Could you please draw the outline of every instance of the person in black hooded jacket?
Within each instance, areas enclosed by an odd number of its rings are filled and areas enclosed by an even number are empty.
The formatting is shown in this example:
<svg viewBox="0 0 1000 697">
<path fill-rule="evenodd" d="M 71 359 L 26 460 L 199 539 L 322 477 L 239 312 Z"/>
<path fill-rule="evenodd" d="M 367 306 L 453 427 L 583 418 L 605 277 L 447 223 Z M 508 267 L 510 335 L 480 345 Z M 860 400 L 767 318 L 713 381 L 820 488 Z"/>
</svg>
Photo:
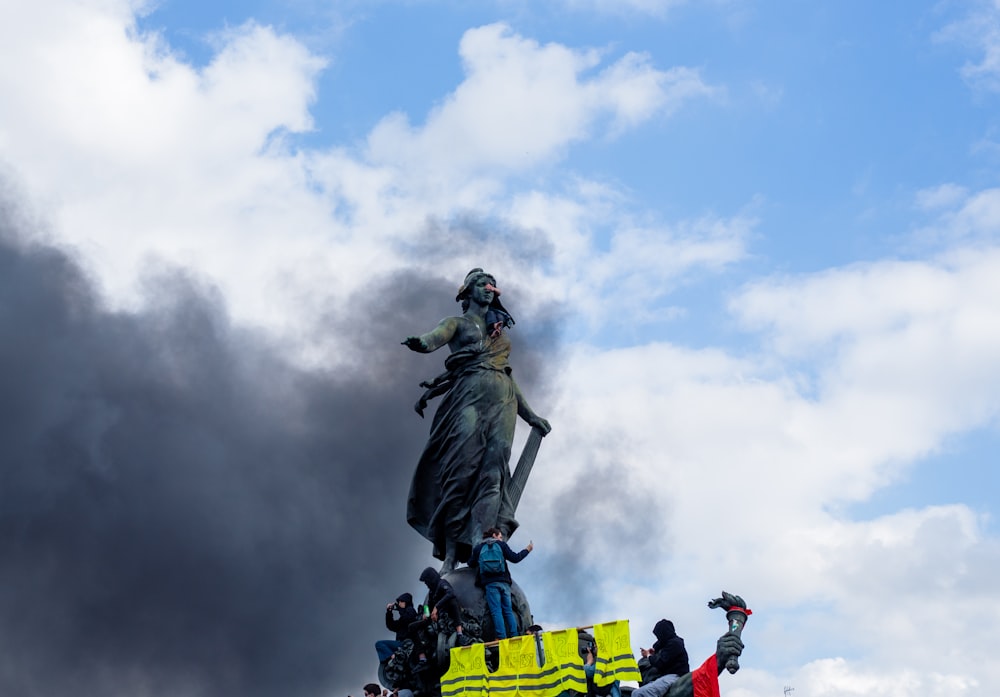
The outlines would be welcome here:
<svg viewBox="0 0 1000 697">
<path fill-rule="evenodd" d="M 461 633 L 461 617 L 460 606 L 454 590 L 450 583 L 441 577 L 437 570 L 427 566 L 418 579 L 428 587 L 428 600 L 427 604 L 430 609 L 430 620 L 437 621 L 444 612 L 454 623 L 458 632 Z"/>
<path fill-rule="evenodd" d="M 453 622 L 457 634 L 462 634 L 461 611 L 457 597 L 451 584 L 446 580 L 432 567 L 426 567 L 418 579 L 428 587 L 428 594 L 426 606 L 430 616 L 421 618 L 409 626 L 409 635 L 413 638 L 419 658 L 418 663 L 426 664 L 428 655 L 435 650 L 428 633 L 431 624 L 449 618 L 443 623 L 447 628 L 448 622 Z M 451 631 L 437 626 L 436 632 Z"/>
<path fill-rule="evenodd" d="M 633 697 L 662 697 L 671 685 L 680 676 L 690 672 L 688 656 L 683 639 L 677 635 L 673 623 L 666 619 L 662 619 L 654 625 L 653 633 L 657 639 L 648 653 L 643 649 L 643 660 L 639 662 L 642 673 L 642 686 L 633 692 Z"/>
<path fill-rule="evenodd" d="M 403 593 L 397 597 L 395 602 L 386 605 L 385 621 L 386 629 L 395 632 L 395 640 L 380 640 L 376 642 L 375 647 L 381 664 L 387 661 L 407 637 L 410 625 L 418 619 L 416 610 L 413 605 L 413 599 L 411 593 Z M 395 616 L 394 612 L 398 612 L 398 620 Z"/>
</svg>

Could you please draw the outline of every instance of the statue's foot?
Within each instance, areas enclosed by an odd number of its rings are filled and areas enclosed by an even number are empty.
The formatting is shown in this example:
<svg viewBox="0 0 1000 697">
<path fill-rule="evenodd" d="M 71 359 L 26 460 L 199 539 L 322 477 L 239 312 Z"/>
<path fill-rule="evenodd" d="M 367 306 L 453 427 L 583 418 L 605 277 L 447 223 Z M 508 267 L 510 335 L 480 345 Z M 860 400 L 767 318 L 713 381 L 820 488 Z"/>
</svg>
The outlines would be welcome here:
<svg viewBox="0 0 1000 697">
<path fill-rule="evenodd" d="M 446 541 L 445 557 L 439 573 L 443 576 L 454 571 L 457 565 L 457 545 L 455 541 L 450 539 Z"/>
</svg>

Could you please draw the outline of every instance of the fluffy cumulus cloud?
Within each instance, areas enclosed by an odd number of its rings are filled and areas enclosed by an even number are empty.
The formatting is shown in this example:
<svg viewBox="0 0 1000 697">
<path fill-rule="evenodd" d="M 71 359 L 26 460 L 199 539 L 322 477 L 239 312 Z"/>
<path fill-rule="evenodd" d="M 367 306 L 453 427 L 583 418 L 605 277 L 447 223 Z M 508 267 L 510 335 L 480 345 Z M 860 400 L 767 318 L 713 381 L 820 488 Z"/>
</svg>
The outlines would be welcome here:
<svg viewBox="0 0 1000 697">
<path fill-rule="evenodd" d="M 179 60 L 157 35 L 138 35 L 130 8 L 123 3 L 48 3 L 21 9 L 3 22 L 3 41 L 19 58 L 0 67 L 0 81 L 5 97 L 5 115 L 0 131 L 3 158 L 39 206 L 47 211 L 63 238 L 83 249 L 118 302 L 127 298 L 139 267 L 152 255 L 202 268 L 223 281 L 228 290 L 266 310 L 278 282 L 266 273 L 266 258 L 292 258 L 301 253 L 294 240 L 271 235 L 276 228 L 313 231 L 322 203 L 309 193 L 302 170 L 281 146 L 281 133 L 309 128 L 315 76 L 323 63 L 292 39 L 251 23 L 229 30 L 212 62 L 200 71 Z M 231 280 L 245 275 L 259 279 L 256 288 Z M 294 216 L 274 218 L 279 209 Z"/>
<path fill-rule="evenodd" d="M 565 387 L 553 419 L 571 430 L 549 436 L 567 465 L 539 475 L 540 496 L 559 503 L 541 516 L 572 549 L 581 544 L 615 571 L 603 592 L 616 592 L 608 614 L 631 617 L 639 635 L 663 613 L 661 597 L 670 597 L 674 618 L 685 627 L 693 655 L 707 655 L 714 635 L 703 605 L 704 588 L 740 578 L 739 591 L 761 607 L 749 626 L 769 664 L 806 666 L 792 675 L 755 675 L 743 694 L 772 694 L 785 679 L 810 692 L 880 695 L 882 675 L 930 694 L 971 693 L 998 678 L 987 653 L 989 628 L 998 617 L 989 600 L 988 572 L 997 562 L 998 545 L 982 515 L 964 506 L 931 506 L 858 521 L 843 515 L 844 502 L 863 501 L 953 435 L 997 422 L 1000 375 L 996 368 L 1000 257 L 978 251 L 952 253 L 932 263 L 888 262 L 754 284 L 735 297 L 732 310 L 763 338 L 759 355 L 739 359 L 717 350 L 694 351 L 665 344 L 571 354 L 561 380 Z M 595 612 L 596 598 L 581 581 L 577 606 L 558 608 L 568 618 Z M 611 471 L 627 473 L 609 498 L 605 484 Z M 546 558 L 554 573 L 568 562 L 563 554 Z M 580 570 L 582 580 L 602 576 L 594 565 Z M 570 477 L 573 497 L 559 498 Z M 625 511 L 612 502 L 629 500 Z"/>
<path fill-rule="evenodd" d="M 459 49 L 467 78 L 428 118 L 424 127 L 415 130 L 402 113 L 386 118 L 369 137 L 370 156 L 374 162 L 400 162 L 412 170 L 419 166 L 425 178 L 447 176 L 458 180 L 478 171 L 500 170 L 521 171 L 557 156 L 568 145 L 591 135 L 597 126 L 605 121 L 612 130 L 620 130 L 647 119 L 659 112 L 668 113 L 692 97 L 709 95 L 713 91 L 693 68 L 675 68 L 665 71 L 654 68 L 646 56 L 631 52 L 593 75 L 588 74 L 600 65 L 602 55 L 594 50 L 575 50 L 559 44 L 542 44 L 518 35 L 505 24 L 494 24 L 466 31 Z"/>
<path fill-rule="evenodd" d="M 518 208 L 505 204 L 506 176 L 557 158 L 575 141 L 602 133 L 616 133 L 713 92 L 693 68 L 655 68 L 647 57 L 632 52 L 603 66 L 600 51 L 536 42 L 499 23 L 469 30 L 458 47 L 467 75 L 420 126 L 411 126 L 407 114 L 390 115 L 374 128 L 364 148 L 295 149 L 285 135 L 310 129 L 316 79 L 325 62 L 292 37 L 252 21 L 217 35 L 218 53 L 201 69 L 185 63 L 157 34 L 139 34 L 129 5 L 94 2 L 20 12 L 3 23 L 5 44 L 19 58 L 0 69 L 7 107 L 0 134 L 4 157 L 35 202 L 48 211 L 63 238 L 85 250 L 115 302 L 129 302 L 140 268 L 157 258 L 200 269 L 220 282 L 238 318 L 303 334 L 320 286 L 333 295 L 359 287 L 370 264 L 389 269 L 406 261 L 399 243 L 426 229 L 432 220 L 452 221 L 473 214 L 530 230 L 534 221 L 517 219 Z M 594 230 L 582 242 L 592 252 L 595 236 L 608 233 L 596 220 L 582 220 Z"/>
</svg>

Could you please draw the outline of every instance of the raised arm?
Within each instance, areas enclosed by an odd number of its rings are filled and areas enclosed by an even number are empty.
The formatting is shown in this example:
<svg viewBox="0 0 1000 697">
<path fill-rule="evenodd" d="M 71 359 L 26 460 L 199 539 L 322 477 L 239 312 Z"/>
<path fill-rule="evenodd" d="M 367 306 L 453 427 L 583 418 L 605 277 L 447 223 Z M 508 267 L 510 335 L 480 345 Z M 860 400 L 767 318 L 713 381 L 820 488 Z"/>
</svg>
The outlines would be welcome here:
<svg viewBox="0 0 1000 697">
<path fill-rule="evenodd" d="M 694 697 L 694 675 L 699 672 L 699 679 L 705 682 L 714 682 L 717 686 L 717 680 L 730 657 L 738 657 L 742 652 L 744 645 L 740 638 L 734 634 L 728 633 L 719 638 L 717 645 L 717 651 L 715 657 L 715 675 L 702 673 L 710 666 L 710 660 L 694 671 L 681 676 L 673 683 L 669 687 L 663 697 Z"/>
<path fill-rule="evenodd" d="M 533 545 L 530 541 L 528 546 L 519 552 L 514 552 L 507 543 L 501 542 L 501 548 L 506 560 L 513 563 L 518 563 L 524 559 L 530 552 L 533 548 Z"/>
<path fill-rule="evenodd" d="M 418 336 L 409 336 L 400 343 L 417 352 L 426 353 L 434 351 L 450 342 L 455 335 L 457 328 L 458 318 L 450 317 L 441 321 L 436 328 L 425 334 Z"/>
</svg>

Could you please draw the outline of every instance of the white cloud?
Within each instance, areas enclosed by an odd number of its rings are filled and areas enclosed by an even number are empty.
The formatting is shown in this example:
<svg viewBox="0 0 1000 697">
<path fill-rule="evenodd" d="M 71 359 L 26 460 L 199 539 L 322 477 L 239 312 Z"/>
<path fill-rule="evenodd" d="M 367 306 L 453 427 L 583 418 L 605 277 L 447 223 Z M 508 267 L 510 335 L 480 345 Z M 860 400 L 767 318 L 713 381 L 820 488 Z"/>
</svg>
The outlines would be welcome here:
<svg viewBox="0 0 1000 697">
<path fill-rule="evenodd" d="M 11 58 L 0 69 L 0 87 L 6 98 L 0 126 L 0 154 L 25 182 L 25 188 L 52 219 L 59 236 L 80 248 L 118 303 L 133 298 L 135 275 L 151 254 L 199 269 L 228 290 L 243 317 L 249 304 L 266 317 L 281 317 L 274 302 L 275 280 L 267 268 L 297 246 L 286 234 L 289 228 L 314 232 L 324 204 L 305 184 L 301 166 L 280 148 L 280 132 L 310 129 L 315 76 L 324 63 L 292 39 L 251 23 L 227 32 L 219 53 L 202 72 L 178 60 L 156 35 L 138 35 L 128 6 L 105 3 L 44 4 L 20 11 L 17 21 L 0 20 L 0 34 Z"/>
<path fill-rule="evenodd" d="M 556 43 L 543 45 L 517 34 L 504 24 L 493 24 L 466 31 L 459 49 L 467 75 L 463 83 L 430 114 L 423 128 L 413 128 L 404 114 L 393 114 L 376 126 L 369 139 L 369 155 L 374 163 L 398 163 L 437 184 L 441 177 L 458 180 L 484 170 L 522 171 L 560 155 L 567 145 L 591 136 L 602 118 L 610 118 L 612 131 L 633 127 L 657 113 L 669 114 L 690 98 L 712 94 L 695 69 L 677 67 L 663 72 L 652 67 L 647 56 L 631 52 L 590 78 L 587 73 L 600 65 L 602 55 L 594 50 L 577 51 Z"/>
<path fill-rule="evenodd" d="M 755 646 L 770 664 L 788 665 L 806 657 L 827 656 L 841 668 L 837 686 L 845 681 L 862 696 L 880 694 L 865 676 L 906 674 L 923 687 L 988 684 L 1000 676 L 987 667 L 988 633 L 999 613 L 990 604 L 990 570 L 999 562 L 997 541 L 985 536 L 982 519 L 964 506 L 930 506 L 854 523 L 831 514 L 831 504 L 845 497 L 862 498 L 874 487 L 859 490 L 858 480 L 873 480 L 900 442 L 888 442 L 877 430 L 856 428 L 862 420 L 878 422 L 878 405 L 855 415 L 841 414 L 839 404 L 816 403 L 797 392 L 793 382 L 765 378 L 753 361 L 735 360 L 718 351 L 691 352 L 661 344 L 641 348 L 576 354 L 564 368 L 564 397 L 550 416 L 557 427 L 546 441 L 530 496 L 558 503 L 570 480 L 592 481 L 593 488 L 578 489 L 573 502 L 572 528 L 585 527 L 587 559 L 615 571 L 604 590 L 610 603 L 603 616 L 631 618 L 634 646 L 645 645 L 648 628 L 665 613 L 676 621 L 696 663 L 706 656 L 720 629 L 704 611 L 705 589 L 719 587 L 743 594 L 756 612 L 745 634 L 752 652 L 743 663 L 753 667 Z M 568 509 L 556 504 L 522 521 L 535 537 L 575 544 L 565 538 Z M 794 680 L 805 695 L 829 688 L 830 673 L 813 674 L 807 667 Z M 896 420 L 883 426 L 898 438 L 927 424 Z M 862 409 L 868 385 L 853 385 L 855 409 Z M 954 403 L 921 406 L 944 419 Z M 768 685 L 780 684 L 782 676 L 759 676 Z M 581 622 L 579 615 L 545 620 Z M 745 685 L 738 675 L 728 685 Z M 746 695 L 770 694 L 762 688 Z"/>
<path fill-rule="evenodd" d="M 184 63 L 158 35 L 138 33 L 130 5 L 95 2 L 20 11 L 0 29 L 11 59 L 0 70 L 0 84 L 9 105 L 0 121 L 0 154 L 18 172 L 31 196 L 49 213 L 60 236 L 82 250 L 116 303 L 136 302 L 135 277 L 151 257 L 193 267 L 221 286 L 237 318 L 299 334 L 313 318 L 312 305 L 357 288 L 372 264 L 387 270 L 406 261 L 392 256 L 393 242 L 410 237 L 431 219 L 445 220 L 470 213 L 550 235 L 564 257 L 563 280 L 599 275 L 604 285 L 630 273 L 612 250 L 596 269 L 582 264 L 629 201 L 607 187 L 583 181 L 560 197 L 544 191 L 509 192 L 507 175 L 559 157 L 570 144 L 606 132 L 619 132 L 712 91 L 688 68 L 655 69 L 646 57 L 632 52 L 602 68 L 601 53 L 528 40 L 500 23 L 467 31 L 459 49 L 468 75 L 417 128 L 402 115 L 387 116 L 371 133 L 366 154 L 338 147 L 292 151 L 283 135 L 311 129 L 317 77 L 325 63 L 292 37 L 252 22 L 214 36 L 218 52 L 203 70 Z M 687 264 L 713 266 L 741 254 L 741 222 L 703 221 L 628 226 L 617 233 L 616 247 L 630 253 L 642 247 L 679 275 Z M 554 214 L 529 211 L 517 202 L 532 199 L 565 211 L 575 207 L 577 229 L 536 227 Z M 600 197 L 604 210 L 589 208 Z"/>
<path fill-rule="evenodd" d="M 617 15 L 635 13 L 648 15 L 656 17 L 663 17 L 673 8 L 686 4 L 687 0 L 563 0 L 564 4 L 569 8 L 576 11 L 588 11 L 600 13 Z"/>
<path fill-rule="evenodd" d="M 627 214 L 629 202 L 619 190 L 593 181 L 577 180 L 565 195 L 550 195 L 536 190 L 515 197 L 503 215 L 529 229 L 543 230 L 552 239 L 554 248 L 551 270 L 545 277 L 531 277 L 531 284 L 544 297 L 557 298 L 568 305 L 568 311 L 584 320 L 591 332 L 610 327 L 635 326 L 667 319 L 675 309 L 665 305 L 671 292 L 697 272 L 717 272 L 745 258 L 748 241 L 757 221 L 749 209 L 730 218 L 708 215 L 697 218 L 664 223 L 636 220 Z"/>
<path fill-rule="evenodd" d="M 1000 370 L 993 358 L 1000 347 L 1000 249 L 956 251 L 933 262 L 885 262 L 829 271 L 820 275 L 753 284 L 732 306 L 746 325 L 765 332 L 775 352 L 774 359 L 794 365 L 811 362 L 810 391 L 815 391 L 814 405 L 800 412 L 795 423 L 812 430 L 810 459 L 821 456 L 836 466 L 830 473 L 843 481 L 823 480 L 831 488 L 826 496 L 862 497 L 888 479 L 898 465 L 934 452 L 945 437 L 994 422 L 1000 409 L 995 390 L 1000 386 Z"/>
<path fill-rule="evenodd" d="M 978 61 L 966 63 L 961 70 L 962 77 L 973 87 L 994 91 L 1000 89 L 1000 2 L 996 0 L 979 0 L 970 4 L 971 10 L 966 17 L 943 28 L 936 36 L 940 40 L 962 42 L 982 55 Z"/>
<path fill-rule="evenodd" d="M 549 437 L 533 495 L 556 502 L 569 485 L 577 491 L 574 510 L 587 516 L 589 554 L 616 570 L 611 614 L 632 618 L 634 646 L 644 645 L 645 630 L 666 612 L 679 623 L 695 662 L 705 656 L 719 630 L 704 616 L 705 589 L 717 587 L 743 594 L 757 611 L 747 629 L 747 642 L 758 642 L 770 665 L 806 665 L 793 676 L 755 674 L 750 682 L 727 678 L 746 695 L 765 695 L 790 678 L 803 694 L 884 694 L 882 675 L 933 694 L 969 693 L 1000 678 L 989 655 L 987 634 L 1000 615 L 992 606 L 988 581 L 1000 560 L 998 540 L 987 535 L 982 516 L 962 505 L 932 505 L 855 522 L 844 516 L 844 503 L 865 500 L 949 437 L 994 423 L 1000 410 L 1000 287 L 1000 249 L 958 250 L 926 262 L 885 261 L 757 283 L 743 290 L 731 304 L 735 315 L 765 339 L 759 354 L 738 358 L 717 350 L 694 351 L 662 343 L 611 351 L 581 350 L 570 356 L 561 374 L 562 396 L 550 417 L 557 427 Z M 613 488 L 614 498 L 632 502 L 624 511 L 567 479 L 602 480 L 614 472 L 627 479 Z M 557 505 L 526 524 L 559 532 L 564 510 Z"/>
<path fill-rule="evenodd" d="M 968 193 L 965 188 L 951 183 L 947 183 L 918 191 L 915 197 L 917 207 L 928 210 L 951 207 L 965 199 Z"/>
<path fill-rule="evenodd" d="M 958 198 L 958 192 L 953 192 L 953 209 L 944 211 L 934 225 L 920 231 L 923 235 L 933 239 L 990 241 L 1000 238 L 1000 189 L 987 189 L 970 195 L 965 198 Z M 954 205 L 961 202 L 960 207 Z"/>
<path fill-rule="evenodd" d="M 869 334 L 889 338 L 910 331 L 919 331 L 925 323 L 932 325 L 931 330 L 942 329 L 978 332 L 978 322 L 963 322 L 965 313 L 991 315 L 1000 310 L 994 301 L 997 281 L 992 274 L 1000 260 L 997 248 L 957 250 L 932 261 L 885 261 L 829 270 L 825 272 L 759 282 L 751 285 L 733 301 L 732 308 L 748 328 L 768 330 L 779 352 L 795 355 L 841 340 L 847 345 Z"/>
<path fill-rule="evenodd" d="M 943 674 L 936 671 L 924 671 L 916 668 L 890 671 L 880 670 L 875 667 L 859 670 L 843 658 L 815 661 L 799 672 L 800 693 L 818 697 L 873 697 L 877 695 L 888 697 L 911 697 L 916 694 L 925 697 L 959 697 L 963 695 L 978 694 L 979 682 L 963 676 Z"/>
</svg>

